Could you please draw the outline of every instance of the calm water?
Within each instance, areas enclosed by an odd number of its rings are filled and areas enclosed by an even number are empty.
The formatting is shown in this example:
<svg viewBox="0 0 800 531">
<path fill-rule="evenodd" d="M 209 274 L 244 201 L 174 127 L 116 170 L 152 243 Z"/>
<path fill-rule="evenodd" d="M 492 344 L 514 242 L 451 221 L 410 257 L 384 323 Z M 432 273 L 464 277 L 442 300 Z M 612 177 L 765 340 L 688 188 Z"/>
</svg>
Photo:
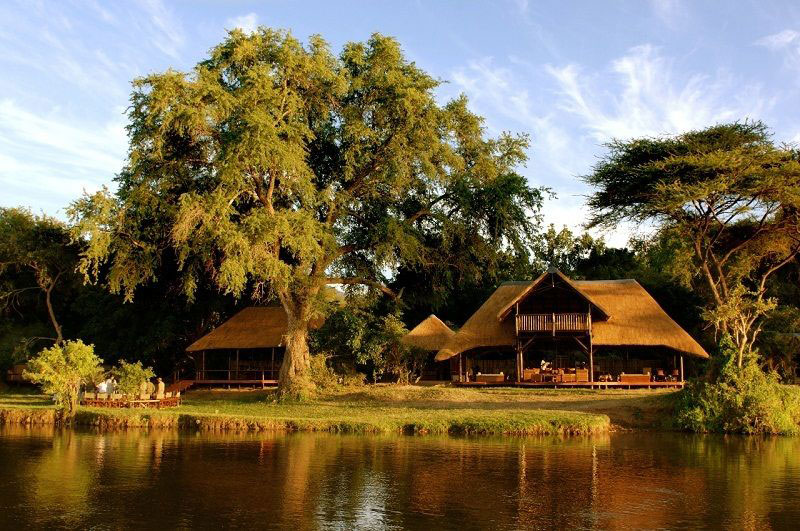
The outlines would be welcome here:
<svg viewBox="0 0 800 531">
<path fill-rule="evenodd" d="M 797 529 L 800 521 L 800 438 L 749 439 L 642 433 L 586 438 L 513 439 L 349 436 L 307 434 L 237 435 L 124 432 L 107 434 L 0 426 L 0 529 L 43 528 L 146 529 L 264 527 L 304 529 L 328 528 L 497 529 L 536 528 L 668 528 Z"/>
</svg>

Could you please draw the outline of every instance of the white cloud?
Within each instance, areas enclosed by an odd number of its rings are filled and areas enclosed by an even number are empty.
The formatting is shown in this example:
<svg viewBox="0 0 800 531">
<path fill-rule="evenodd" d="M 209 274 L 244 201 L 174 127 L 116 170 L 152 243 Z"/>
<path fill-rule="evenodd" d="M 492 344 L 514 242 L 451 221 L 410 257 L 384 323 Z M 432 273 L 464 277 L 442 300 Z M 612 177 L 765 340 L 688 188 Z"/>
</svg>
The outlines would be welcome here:
<svg viewBox="0 0 800 531">
<path fill-rule="evenodd" d="M 185 42 L 185 37 L 181 23 L 175 18 L 170 10 L 165 6 L 161 0 L 140 0 L 140 4 L 148 14 L 150 24 L 149 31 L 153 44 L 160 50 L 167 55 L 174 58 L 179 58 L 179 51 L 183 46 Z"/>
<path fill-rule="evenodd" d="M 229 18 L 226 22 L 226 28 L 229 29 L 239 28 L 246 33 L 251 33 L 256 31 L 258 27 L 258 18 L 257 14 L 252 12 L 245 15 Z"/>
<path fill-rule="evenodd" d="M 564 127 L 558 111 L 545 99 L 550 95 L 536 82 L 537 91 L 531 92 L 519 76 L 519 70 L 527 66 L 517 59 L 511 58 L 514 69 L 496 65 L 491 57 L 469 62 L 467 66 L 453 71 L 449 77 L 455 86 L 469 96 L 471 106 L 480 114 L 489 118 L 487 126 L 494 135 L 501 131 L 494 121 L 517 124 L 509 129 L 531 133 L 532 140 L 528 167 L 525 172 L 534 184 L 548 186 L 556 192 L 558 198 L 545 201 L 543 212 L 546 223 L 552 223 L 559 227 L 567 225 L 573 231 L 583 231 L 582 225 L 586 218 L 586 210 L 583 196 L 587 189 L 576 177 L 587 172 L 592 162 L 592 146 L 578 138 L 572 138 Z M 626 230 L 607 232 L 607 241 L 614 245 L 625 245 L 629 236 Z"/>
<path fill-rule="evenodd" d="M 455 87 L 469 95 L 471 106 L 480 114 L 487 117 L 487 124 L 493 134 L 505 129 L 530 132 L 532 136 L 529 167 L 526 172 L 534 183 L 549 186 L 558 194 L 558 198 L 545 204 L 545 221 L 579 230 L 586 219 L 585 196 L 591 192 L 577 177 L 588 173 L 604 149 L 601 144 L 613 139 L 678 133 L 726 121 L 760 117 L 773 104 L 773 100 L 762 97 L 760 85 L 749 85 L 722 70 L 709 74 L 682 72 L 674 59 L 663 56 L 655 47 L 646 45 L 636 47 L 611 62 L 606 69 L 588 71 L 576 63 L 561 66 L 530 65 L 510 57 L 507 67 L 490 58 L 475 60 L 448 75 Z M 638 228 L 631 225 L 622 225 L 603 234 L 611 245 L 623 245 Z"/>
<path fill-rule="evenodd" d="M 704 74 L 678 75 L 673 60 L 660 55 L 657 49 L 647 44 L 631 49 L 628 54 L 612 61 L 609 80 L 602 72 L 587 76 L 575 63 L 560 67 L 549 66 L 547 70 L 556 82 L 561 97 L 557 104 L 561 110 L 578 118 L 581 126 L 597 141 L 604 142 L 614 138 L 627 138 L 677 133 L 699 128 L 721 122 L 749 118 L 757 118 L 774 102 L 761 96 L 759 85 L 744 85 L 721 70 L 712 76 Z"/>
<path fill-rule="evenodd" d="M 533 157 L 547 165 L 560 174 L 561 178 L 572 178 L 578 168 L 573 164 L 574 158 L 568 157 L 566 153 L 570 148 L 569 136 L 558 124 L 553 113 L 536 102 L 528 89 L 516 77 L 511 69 L 495 65 L 492 58 L 487 57 L 482 59 L 471 61 L 466 68 L 457 69 L 451 73 L 450 78 L 456 86 L 468 95 L 472 105 L 480 110 L 481 115 L 497 115 L 520 124 L 523 130 L 531 133 L 533 137 Z M 491 122 L 487 125 L 496 133 L 500 132 Z"/>
<path fill-rule="evenodd" d="M 654 13 L 664 24 L 671 28 L 675 28 L 687 19 L 687 12 L 681 0 L 649 0 Z"/>
<path fill-rule="evenodd" d="M 773 52 L 778 53 L 783 55 L 785 66 L 796 71 L 800 70 L 800 32 L 788 28 L 783 31 L 763 37 L 754 42 L 756 45 L 764 47 Z"/>
<path fill-rule="evenodd" d="M 108 184 L 113 176 L 122 168 L 127 148 L 127 141 L 122 110 L 118 109 L 119 120 L 103 124 L 78 124 L 66 117 L 22 108 L 13 99 L 0 100 L 0 186 L 10 194 L 1 200 L 6 205 L 24 204 L 49 207 L 50 212 L 63 207 L 70 201 L 78 197 L 83 189 L 96 190 L 103 184 Z"/>
<path fill-rule="evenodd" d="M 800 37 L 800 33 L 793 30 L 787 29 L 780 32 L 766 36 L 756 41 L 755 44 L 765 47 L 772 50 L 780 50 L 785 48 L 793 43 L 796 43 Z"/>
</svg>

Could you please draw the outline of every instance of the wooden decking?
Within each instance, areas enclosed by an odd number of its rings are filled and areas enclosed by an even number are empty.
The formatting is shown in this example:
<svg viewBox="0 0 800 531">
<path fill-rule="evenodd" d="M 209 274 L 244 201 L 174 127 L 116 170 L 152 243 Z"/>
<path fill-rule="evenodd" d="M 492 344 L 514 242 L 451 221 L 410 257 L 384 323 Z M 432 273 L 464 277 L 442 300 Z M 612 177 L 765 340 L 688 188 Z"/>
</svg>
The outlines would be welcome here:
<svg viewBox="0 0 800 531">
<path fill-rule="evenodd" d="M 168 391 L 184 391 L 192 387 L 199 387 L 203 386 L 212 387 L 259 387 L 263 388 L 272 387 L 277 387 L 279 381 L 272 379 L 206 379 L 198 380 L 182 379 L 166 387 Z"/>
<path fill-rule="evenodd" d="M 682 388 L 685 383 L 680 381 L 664 382 L 643 382 L 639 383 L 619 382 L 561 382 L 557 383 L 549 382 L 519 382 L 507 381 L 505 382 L 453 382 L 453 385 L 459 387 L 474 387 L 478 388 L 495 387 L 541 388 L 579 388 L 602 389 L 621 388 L 621 389 L 644 388 L 652 389 L 669 388 Z"/>
</svg>

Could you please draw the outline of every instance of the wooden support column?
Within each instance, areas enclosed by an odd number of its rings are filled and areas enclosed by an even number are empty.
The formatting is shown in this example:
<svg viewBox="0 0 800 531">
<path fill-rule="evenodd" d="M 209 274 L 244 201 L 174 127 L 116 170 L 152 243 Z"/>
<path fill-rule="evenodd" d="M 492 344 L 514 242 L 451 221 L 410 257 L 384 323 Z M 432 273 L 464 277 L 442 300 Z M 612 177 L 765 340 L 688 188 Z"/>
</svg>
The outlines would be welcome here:
<svg viewBox="0 0 800 531">
<path fill-rule="evenodd" d="M 271 379 L 276 379 L 275 376 L 275 347 L 272 347 L 271 350 L 271 372 L 270 370 L 271 375 Z"/>
<path fill-rule="evenodd" d="M 458 380 L 460 383 L 464 381 L 463 376 L 463 366 L 462 357 L 463 357 L 462 353 L 459 353 L 458 364 L 459 372 L 459 376 Z"/>
<path fill-rule="evenodd" d="M 240 355 L 240 351 L 238 348 L 236 351 L 236 369 L 235 373 L 237 381 L 239 378 L 239 367 Z"/>
<path fill-rule="evenodd" d="M 591 305 L 587 316 L 588 327 L 589 359 L 589 380 L 590 384 L 594 384 L 594 374 L 593 351 L 592 321 L 591 316 Z"/>
<path fill-rule="evenodd" d="M 200 379 L 203 380 L 205 379 L 205 355 L 206 353 L 204 349 L 202 352 L 202 357 L 201 370 Z"/>
<path fill-rule="evenodd" d="M 684 359 L 682 354 L 681 353 L 680 360 L 680 380 L 683 384 L 684 380 Z"/>
<path fill-rule="evenodd" d="M 522 381 L 522 351 L 523 349 L 521 344 L 518 340 L 516 347 L 516 382 L 518 383 Z"/>
</svg>

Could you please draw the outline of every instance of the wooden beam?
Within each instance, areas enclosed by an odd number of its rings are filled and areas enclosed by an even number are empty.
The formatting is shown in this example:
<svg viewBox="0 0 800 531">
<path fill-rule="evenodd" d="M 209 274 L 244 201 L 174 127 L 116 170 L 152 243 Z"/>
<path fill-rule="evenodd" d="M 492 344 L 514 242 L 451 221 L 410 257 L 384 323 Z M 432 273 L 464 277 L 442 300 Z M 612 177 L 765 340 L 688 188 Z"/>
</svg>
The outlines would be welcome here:
<svg viewBox="0 0 800 531">
<path fill-rule="evenodd" d="M 682 354 L 681 353 L 680 360 L 680 378 L 681 382 L 684 382 L 684 358 Z"/>
<path fill-rule="evenodd" d="M 589 380 L 592 385 L 594 382 L 594 374 L 593 351 L 593 337 L 592 330 L 591 307 L 590 303 L 588 310 L 587 316 L 588 322 L 588 341 L 589 365 L 590 363 L 589 372 Z"/>
<path fill-rule="evenodd" d="M 589 352 L 589 348 L 577 337 L 573 336 L 573 338 L 577 344 L 581 347 L 584 352 L 588 354 Z"/>
</svg>

